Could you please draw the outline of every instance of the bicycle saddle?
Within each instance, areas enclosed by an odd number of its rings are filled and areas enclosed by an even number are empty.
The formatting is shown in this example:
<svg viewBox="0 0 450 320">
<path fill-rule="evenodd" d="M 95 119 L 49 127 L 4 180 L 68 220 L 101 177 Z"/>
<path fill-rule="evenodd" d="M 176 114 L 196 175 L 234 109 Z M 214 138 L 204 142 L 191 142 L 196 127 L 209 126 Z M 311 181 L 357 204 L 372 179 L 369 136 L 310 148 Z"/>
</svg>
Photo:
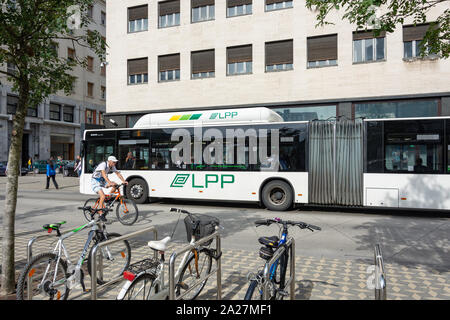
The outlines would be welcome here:
<svg viewBox="0 0 450 320">
<path fill-rule="evenodd" d="M 262 244 L 266 246 L 273 247 L 278 247 L 279 238 L 277 236 L 274 236 L 270 237 L 260 237 L 258 240 L 260 244 Z"/>
<path fill-rule="evenodd" d="M 168 242 L 171 240 L 171 237 L 167 237 L 159 241 L 149 241 L 148 244 L 149 247 L 154 250 L 161 251 L 166 251 Z"/>
<path fill-rule="evenodd" d="M 49 224 L 45 224 L 43 227 L 43 229 L 47 230 L 49 234 L 50 233 L 54 230 L 57 231 L 60 229 L 61 225 L 67 223 L 64 221 L 60 223 Z"/>
</svg>

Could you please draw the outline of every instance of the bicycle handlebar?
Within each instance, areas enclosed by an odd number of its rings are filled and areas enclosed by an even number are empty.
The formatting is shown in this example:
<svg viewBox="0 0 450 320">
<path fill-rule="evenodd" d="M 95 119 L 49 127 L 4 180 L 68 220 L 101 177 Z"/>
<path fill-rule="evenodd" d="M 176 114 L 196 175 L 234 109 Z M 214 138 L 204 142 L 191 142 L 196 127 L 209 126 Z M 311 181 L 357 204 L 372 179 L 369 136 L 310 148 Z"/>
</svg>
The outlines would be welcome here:
<svg viewBox="0 0 450 320">
<path fill-rule="evenodd" d="M 190 211 L 189 213 L 187 210 L 175 208 L 171 208 L 170 211 L 171 212 L 178 212 L 188 214 L 190 215 Z"/>
<path fill-rule="evenodd" d="M 274 223 L 285 225 L 297 226 L 301 229 L 307 229 L 313 232 L 316 230 L 320 231 L 321 229 L 320 227 L 303 222 L 297 221 L 293 221 L 287 220 L 289 221 L 284 221 L 278 218 L 273 218 L 275 219 L 258 220 L 254 222 L 257 227 L 263 225 L 268 226 Z"/>
</svg>

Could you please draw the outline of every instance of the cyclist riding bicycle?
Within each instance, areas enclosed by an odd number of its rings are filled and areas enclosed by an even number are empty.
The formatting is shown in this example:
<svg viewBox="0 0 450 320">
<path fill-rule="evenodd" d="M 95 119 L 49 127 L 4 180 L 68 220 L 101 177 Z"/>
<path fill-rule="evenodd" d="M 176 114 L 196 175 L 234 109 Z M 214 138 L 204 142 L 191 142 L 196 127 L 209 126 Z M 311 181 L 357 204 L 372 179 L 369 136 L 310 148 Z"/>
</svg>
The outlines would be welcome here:
<svg viewBox="0 0 450 320">
<path fill-rule="evenodd" d="M 103 208 L 104 201 L 106 196 L 102 188 L 111 188 L 112 186 L 111 193 L 116 192 L 117 184 L 109 180 L 108 175 L 110 171 L 116 174 L 123 183 L 127 185 L 128 183 L 123 177 L 117 169 L 116 164 L 118 161 L 115 156 L 110 156 L 107 160 L 99 164 L 96 168 L 92 176 L 91 181 L 92 190 L 100 196 L 99 204 L 98 208 Z M 106 221 L 102 211 L 99 211 L 100 219 Z"/>
</svg>

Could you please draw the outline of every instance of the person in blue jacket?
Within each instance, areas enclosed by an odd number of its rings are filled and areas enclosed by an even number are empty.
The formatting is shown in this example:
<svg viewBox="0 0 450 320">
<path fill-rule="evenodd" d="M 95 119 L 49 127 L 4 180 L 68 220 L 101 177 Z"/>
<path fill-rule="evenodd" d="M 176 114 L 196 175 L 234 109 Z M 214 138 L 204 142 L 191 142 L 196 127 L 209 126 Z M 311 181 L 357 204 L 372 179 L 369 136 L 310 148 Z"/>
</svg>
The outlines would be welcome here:
<svg viewBox="0 0 450 320">
<path fill-rule="evenodd" d="M 47 162 L 47 170 L 46 175 L 47 173 L 47 178 L 46 189 L 49 189 L 50 179 L 54 180 L 53 181 L 53 183 L 56 189 L 58 189 L 58 185 L 55 179 L 55 174 L 56 176 L 55 168 L 54 159 L 55 158 L 51 157 L 50 158 Z"/>
</svg>

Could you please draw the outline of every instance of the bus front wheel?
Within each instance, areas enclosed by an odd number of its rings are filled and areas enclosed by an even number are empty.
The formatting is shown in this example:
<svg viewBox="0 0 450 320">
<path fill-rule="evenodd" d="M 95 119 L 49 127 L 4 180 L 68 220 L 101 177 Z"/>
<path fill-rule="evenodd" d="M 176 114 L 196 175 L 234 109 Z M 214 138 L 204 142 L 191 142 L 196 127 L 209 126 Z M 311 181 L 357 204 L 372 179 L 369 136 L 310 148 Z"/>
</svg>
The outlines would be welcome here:
<svg viewBox="0 0 450 320">
<path fill-rule="evenodd" d="M 142 204 L 148 201 L 148 189 L 147 185 L 143 179 L 138 178 L 136 179 L 132 179 L 128 184 L 126 188 L 126 195 L 128 199 L 132 199 L 138 204 Z"/>
<path fill-rule="evenodd" d="M 286 211 L 292 206 L 293 202 L 293 193 L 292 189 L 289 184 L 283 181 L 279 180 L 274 180 L 267 183 L 264 187 L 262 191 L 262 201 L 266 208 L 272 211 Z"/>
</svg>

